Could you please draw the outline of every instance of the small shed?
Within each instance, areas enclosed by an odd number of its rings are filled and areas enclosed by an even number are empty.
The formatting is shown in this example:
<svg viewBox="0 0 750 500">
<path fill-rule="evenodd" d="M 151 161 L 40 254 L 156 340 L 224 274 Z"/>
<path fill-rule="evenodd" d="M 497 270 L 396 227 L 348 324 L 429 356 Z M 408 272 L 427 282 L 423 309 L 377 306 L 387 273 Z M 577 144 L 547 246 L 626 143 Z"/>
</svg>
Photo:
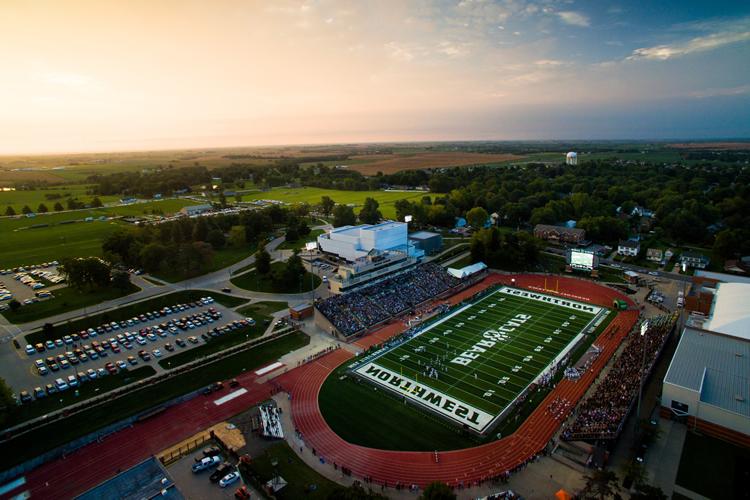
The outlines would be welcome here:
<svg viewBox="0 0 750 500">
<path fill-rule="evenodd" d="M 300 321 L 304 319 L 313 315 L 314 310 L 312 305 L 308 303 L 302 303 L 291 307 L 290 306 L 289 311 L 290 317 L 294 320 Z"/>
</svg>

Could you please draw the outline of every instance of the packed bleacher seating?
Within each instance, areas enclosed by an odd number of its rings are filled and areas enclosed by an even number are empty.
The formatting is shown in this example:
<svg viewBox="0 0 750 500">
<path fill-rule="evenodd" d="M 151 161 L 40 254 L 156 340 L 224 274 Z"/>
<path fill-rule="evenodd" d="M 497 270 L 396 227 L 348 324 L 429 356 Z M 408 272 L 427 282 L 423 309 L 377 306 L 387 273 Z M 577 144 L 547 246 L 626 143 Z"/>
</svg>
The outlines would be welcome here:
<svg viewBox="0 0 750 500">
<path fill-rule="evenodd" d="M 616 438 L 638 394 L 640 383 L 640 371 L 643 364 L 643 375 L 645 379 L 656 361 L 677 319 L 677 315 L 666 315 L 649 319 L 646 334 L 642 336 L 639 331 L 632 333 L 629 342 L 610 370 L 592 394 L 579 408 L 574 422 L 563 434 L 563 438 L 568 440 Z"/>
<path fill-rule="evenodd" d="M 437 296 L 441 293 L 459 284 L 460 280 L 448 274 L 443 267 L 434 264 L 423 264 L 417 268 L 356 291 L 341 295 L 337 295 L 318 302 L 316 306 L 337 329 L 342 335 L 349 336 L 410 309 L 419 304 Z"/>
</svg>

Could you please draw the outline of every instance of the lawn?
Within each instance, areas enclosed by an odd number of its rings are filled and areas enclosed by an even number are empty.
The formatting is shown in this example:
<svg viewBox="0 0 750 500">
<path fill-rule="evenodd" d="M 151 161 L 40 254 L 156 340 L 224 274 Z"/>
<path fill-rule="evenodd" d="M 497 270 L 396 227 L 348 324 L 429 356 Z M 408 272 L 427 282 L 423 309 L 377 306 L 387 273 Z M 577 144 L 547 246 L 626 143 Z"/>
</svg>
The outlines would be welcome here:
<svg viewBox="0 0 750 500">
<path fill-rule="evenodd" d="M 747 479 L 750 472 L 750 450 L 735 445 L 715 438 L 687 432 L 677 475 L 676 484 L 703 496 L 710 498 L 744 498 L 748 490 Z"/>
<path fill-rule="evenodd" d="M 276 200 L 288 203 L 308 203 L 312 205 L 319 204 L 322 196 L 329 196 L 336 202 L 342 204 L 354 204 L 355 214 L 361 209 L 365 199 L 370 196 L 378 201 L 384 218 L 395 219 L 395 202 L 402 199 L 413 201 L 418 200 L 431 193 L 423 192 L 352 191 L 337 190 L 309 187 L 300 188 L 277 188 L 269 191 L 248 193 L 243 195 L 243 201 L 260 200 Z"/>
<path fill-rule="evenodd" d="M 288 304 L 286 302 L 264 301 L 260 301 L 237 309 L 237 312 L 245 316 L 256 318 L 262 316 L 270 317 L 273 313 L 287 308 Z"/>
<path fill-rule="evenodd" d="M 254 457 L 248 468 L 262 483 L 269 481 L 277 474 L 284 478 L 288 483 L 285 487 L 275 494 L 276 498 L 280 500 L 288 499 L 293 500 L 304 498 L 311 499 L 327 499 L 332 492 L 342 487 L 322 476 L 303 462 L 294 452 L 286 442 L 281 442 L 266 449 L 262 455 Z"/>
<path fill-rule="evenodd" d="M 307 271 L 299 283 L 292 283 L 276 281 L 273 278 L 273 271 L 285 265 L 283 262 L 275 262 L 271 264 L 272 269 L 271 272 L 264 276 L 259 274 L 254 270 L 240 276 L 233 278 L 231 281 L 234 285 L 244 289 L 249 290 L 270 293 L 301 293 L 310 291 L 319 286 L 321 282 L 320 278 Z"/>
<path fill-rule="evenodd" d="M 233 355 L 157 384 L 146 387 L 127 395 L 73 416 L 44 426 L 31 433 L 22 435 L 3 444 L 4 453 L 0 455 L 0 470 L 4 470 L 32 458 L 61 445 L 125 418 L 158 406 L 176 397 L 198 389 L 218 380 L 225 380 L 274 361 L 280 357 L 309 343 L 309 337 L 301 333 L 295 333 L 259 346 Z"/>
<path fill-rule="evenodd" d="M 59 213 L 38 214 L 34 217 L 0 217 L 0 232 L 3 236 L 3 244 L 0 250 L 0 269 L 41 263 L 60 259 L 65 257 L 98 256 L 102 254 L 101 246 L 103 239 L 127 223 L 117 220 L 106 220 L 110 217 L 141 215 L 145 212 L 161 212 L 168 214 L 177 212 L 181 207 L 196 203 L 189 200 L 167 200 L 113 207 L 81 210 Z M 93 220 L 86 221 L 87 217 Z"/>
<path fill-rule="evenodd" d="M 68 390 L 18 407 L 18 411 L 13 414 L 11 425 L 16 425 L 20 423 L 52 412 L 62 408 L 105 393 L 114 389 L 156 374 L 155 369 L 149 365 L 111 375 L 107 375 L 103 378 L 85 382 L 79 386 L 77 391 Z M 86 371 L 86 365 L 75 365 L 75 371 Z M 50 378 L 44 383 L 52 383 L 54 379 Z M 75 374 L 72 368 L 67 375 Z M 39 383 L 44 389 L 44 384 Z"/>
<path fill-rule="evenodd" d="M 39 331 L 26 335 L 26 342 L 33 344 L 47 340 L 52 340 L 90 328 L 95 328 L 103 324 L 114 321 L 119 322 L 147 312 L 181 303 L 192 302 L 209 295 L 219 303 L 227 307 L 236 307 L 247 300 L 215 292 L 210 292 L 199 290 L 186 290 L 155 297 L 139 302 L 118 307 L 108 311 L 74 320 L 55 324 L 52 334 L 48 336 Z"/>
<path fill-rule="evenodd" d="M 96 289 L 89 291 L 81 291 L 66 287 L 60 288 L 52 291 L 53 298 L 23 306 L 14 312 L 10 310 L 2 313 L 11 323 L 19 324 L 41 319 L 74 310 L 98 304 L 105 301 L 112 300 L 141 290 L 132 283 L 128 289 L 122 290 L 116 288 Z"/>
<path fill-rule="evenodd" d="M 297 249 L 302 250 L 307 242 L 313 242 L 317 241 L 317 237 L 326 231 L 319 229 L 315 229 L 310 232 L 310 234 L 305 237 L 299 239 L 295 241 L 285 241 L 280 244 L 276 249 L 289 249 L 293 250 Z"/>
</svg>

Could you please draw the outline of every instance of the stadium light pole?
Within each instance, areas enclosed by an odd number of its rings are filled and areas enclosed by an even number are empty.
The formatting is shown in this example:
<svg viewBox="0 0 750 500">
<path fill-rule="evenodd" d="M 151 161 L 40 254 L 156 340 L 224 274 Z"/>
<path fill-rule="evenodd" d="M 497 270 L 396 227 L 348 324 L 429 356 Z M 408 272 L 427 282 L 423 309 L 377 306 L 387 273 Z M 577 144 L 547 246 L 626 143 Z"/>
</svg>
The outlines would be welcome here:
<svg viewBox="0 0 750 500">
<path fill-rule="evenodd" d="M 648 328 L 648 321 L 644 321 L 641 326 L 640 333 L 642 340 L 642 361 L 639 376 L 639 389 L 637 406 L 637 410 L 635 422 L 635 429 L 637 434 L 641 410 L 642 395 L 643 387 L 643 374 L 645 363 L 646 340 L 645 336 Z"/>
</svg>

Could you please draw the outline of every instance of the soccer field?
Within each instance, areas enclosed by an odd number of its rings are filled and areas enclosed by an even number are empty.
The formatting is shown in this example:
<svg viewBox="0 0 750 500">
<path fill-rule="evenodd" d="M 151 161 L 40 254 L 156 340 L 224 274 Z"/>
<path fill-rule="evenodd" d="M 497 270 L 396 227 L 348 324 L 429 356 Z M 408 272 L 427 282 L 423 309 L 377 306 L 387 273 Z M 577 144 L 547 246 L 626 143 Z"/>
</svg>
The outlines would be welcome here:
<svg viewBox="0 0 750 500">
<path fill-rule="evenodd" d="M 501 287 L 470 304 L 462 307 L 425 328 L 407 340 L 387 347 L 360 361 L 354 371 L 372 383 L 378 384 L 458 423 L 464 424 L 478 432 L 484 432 L 527 387 L 546 373 L 551 365 L 559 361 L 584 333 L 593 332 L 609 311 L 598 306 L 515 288 Z"/>
</svg>

